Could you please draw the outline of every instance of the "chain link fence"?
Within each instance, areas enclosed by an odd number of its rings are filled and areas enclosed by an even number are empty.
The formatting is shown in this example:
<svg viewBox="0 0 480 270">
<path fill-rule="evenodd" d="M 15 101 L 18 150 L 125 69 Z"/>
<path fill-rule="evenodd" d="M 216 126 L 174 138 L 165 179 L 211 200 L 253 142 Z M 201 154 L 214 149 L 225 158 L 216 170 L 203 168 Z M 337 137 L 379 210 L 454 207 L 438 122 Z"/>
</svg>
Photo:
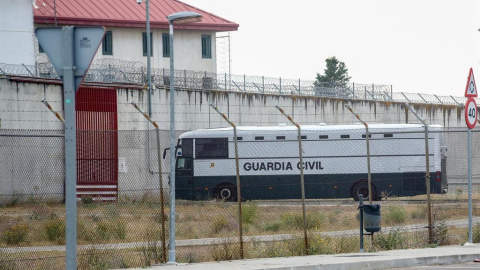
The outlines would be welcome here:
<svg viewBox="0 0 480 270">
<path fill-rule="evenodd" d="M 405 102 L 430 104 L 455 105 L 462 105 L 465 101 L 464 97 L 442 96 L 427 94 L 393 92 L 392 86 L 375 84 L 365 84 L 351 83 L 347 84 L 329 83 L 317 83 L 313 80 L 288 79 L 258 76 L 235 75 L 226 73 L 222 74 L 187 70 L 174 70 L 174 87 L 188 89 L 219 90 L 249 93 L 313 96 L 347 99 L 352 99 Z M 89 69 L 83 81 L 93 83 L 140 84 L 147 84 L 147 69 L 143 63 L 108 58 L 95 60 Z M 0 75 L 26 76 L 53 79 L 59 78 L 50 62 L 45 59 L 35 66 L 19 65 L 0 63 Z M 157 87 L 170 87 L 170 70 L 153 68 L 151 72 L 152 82 Z"/>
<path fill-rule="evenodd" d="M 228 129 L 222 129 L 216 137 L 208 130 L 195 134 L 196 139 L 189 150 L 188 141 L 183 141 L 176 174 L 176 262 L 197 262 L 218 260 L 359 252 L 359 216 L 358 203 L 351 199 L 352 194 L 365 194 L 365 185 L 355 186 L 356 181 L 367 178 L 365 133 L 362 126 L 350 130 L 330 128 L 320 133 L 316 130 L 302 128 L 302 148 L 303 166 L 299 166 L 299 152 L 296 128 L 275 127 L 269 130 L 239 130 L 237 136 L 241 193 L 236 192 L 236 170 L 232 139 L 223 142 Z M 376 201 L 381 207 L 382 230 L 371 237 L 365 235 L 365 250 L 370 251 L 458 244 L 468 241 L 468 227 L 466 135 L 465 129 L 430 130 L 431 142 L 430 150 L 432 178 L 432 208 L 434 239 L 429 242 L 425 189 L 423 133 L 421 129 L 410 133 L 394 129 L 380 132 L 370 130 L 372 182 Z M 156 142 L 156 131 L 118 131 L 118 177 L 115 200 L 103 200 L 102 189 L 91 191 L 78 199 L 77 219 L 78 269 L 97 269 L 143 267 L 165 262 L 169 236 L 169 153 L 169 131 L 160 131 L 160 148 Z M 0 130 L 0 269 L 65 269 L 64 147 L 63 131 L 27 130 Z M 446 146 L 446 167 L 441 169 L 448 182 L 448 194 L 442 194 L 435 172 L 442 166 L 440 146 Z M 473 164 L 478 164 L 480 157 L 479 132 L 473 131 Z M 473 167 L 474 199 L 478 203 L 480 169 Z M 306 202 L 302 206 L 300 168 L 303 168 Z M 475 222 L 473 242 L 480 242 L 480 227 Z M 99 167 L 85 174 L 92 178 L 107 169 Z M 161 154 L 162 177 L 159 177 L 158 150 Z M 166 196 L 163 211 L 160 202 L 160 191 Z M 474 207 L 474 220 L 478 223 L 479 209 Z M 99 131 L 90 131 L 93 138 L 102 136 Z M 193 138 L 193 133 L 185 133 L 181 139 Z M 241 212 L 237 202 L 241 195 Z M 90 185 L 102 185 L 101 181 Z"/>
</svg>

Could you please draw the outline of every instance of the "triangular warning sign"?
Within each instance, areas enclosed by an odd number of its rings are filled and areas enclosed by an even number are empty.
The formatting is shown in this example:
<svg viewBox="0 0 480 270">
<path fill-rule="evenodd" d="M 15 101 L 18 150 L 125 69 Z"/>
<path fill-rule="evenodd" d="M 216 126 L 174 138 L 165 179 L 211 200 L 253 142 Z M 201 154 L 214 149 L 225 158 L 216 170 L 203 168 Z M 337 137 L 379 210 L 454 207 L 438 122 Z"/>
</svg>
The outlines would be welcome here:
<svg viewBox="0 0 480 270">
<path fill-rule="evenodd" d="M 469 74 L 465 91 L 465 97 L 476 97 L 478 96 L 475 82 L 474 77 L 473 70 L 474 69 L 470 68 Z"/>
</svg>

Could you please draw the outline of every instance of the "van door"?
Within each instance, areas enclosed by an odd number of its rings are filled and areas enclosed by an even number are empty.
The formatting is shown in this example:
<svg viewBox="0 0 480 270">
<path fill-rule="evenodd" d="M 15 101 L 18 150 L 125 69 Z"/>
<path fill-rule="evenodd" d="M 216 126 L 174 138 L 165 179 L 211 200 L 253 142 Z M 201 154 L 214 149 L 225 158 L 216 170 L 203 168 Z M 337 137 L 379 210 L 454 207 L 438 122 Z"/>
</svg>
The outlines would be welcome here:
<svg viewBox="0 0 480 270">
<path fill-rule="evenodd" d="M 176 170 L 176 178 L 175 182 L 176 188 L 176 198 L 178 199 L 195 200 L 195 194 L 193 176 L 193 157 L 177 157 Z"/>
</svg>

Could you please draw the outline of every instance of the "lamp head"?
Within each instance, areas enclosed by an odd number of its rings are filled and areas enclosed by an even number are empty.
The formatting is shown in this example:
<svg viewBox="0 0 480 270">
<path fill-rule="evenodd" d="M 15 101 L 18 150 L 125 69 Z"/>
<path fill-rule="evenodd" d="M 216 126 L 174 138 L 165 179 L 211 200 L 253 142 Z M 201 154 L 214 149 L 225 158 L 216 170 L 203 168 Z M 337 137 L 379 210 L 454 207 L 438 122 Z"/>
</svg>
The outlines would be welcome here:
<svg viewBox="0 0 480 270">
<path fill-rule="evenodd" d="M 138 2 L 136 3 L 140 5 L 143 1 L 144 0 L 142 0 L 135 0 Z"/>
<path fill-rule="evenodd" d="M 171 24 L 172 23 L 175 22 L 176 24 L 189 23 L 201 21 L 202 15 L 198 13 L 194 12 L 186 11 L 181 11 L 167 16 L 167 18 Z"/>
</svg>

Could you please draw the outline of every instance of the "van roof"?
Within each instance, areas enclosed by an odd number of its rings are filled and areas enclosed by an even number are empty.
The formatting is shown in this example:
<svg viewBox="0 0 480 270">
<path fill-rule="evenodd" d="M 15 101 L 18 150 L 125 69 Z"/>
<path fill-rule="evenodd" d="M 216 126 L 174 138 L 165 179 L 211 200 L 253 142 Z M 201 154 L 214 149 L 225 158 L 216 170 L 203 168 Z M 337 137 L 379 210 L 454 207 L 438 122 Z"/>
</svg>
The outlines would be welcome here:
<svg viewBox="0 0 480 270">
<path fill-rule="evenodd" d="M 365 125 L 354 124 L 356 125 L 301 125 L 301 130 L 309 132 L 316 131 L 322 132 L 347 130 L 350 131 L 365 131 Z M 292 125 L 288 126 L 237 126 L 237 132 L 241 134 L 260 134 L 264 132 L 280 131 L 279 132 L 285 131 L 288 132 L 293 131 L 297 131 L 297 127 Z M 412 131 L 422 131 L 424 127 L 423 124 L 370 124 L 368 126 L 370 131 L 375 132 L 391 130 Z M 202 133 L 202 137 L 214 135 L 219 135 L 224 136 L 232 133 L 233 129 L 232 127 L 223 127 L 225 128 L 202 129 L 187 132 L 182 134 L 179 138 L 192 137 L 197 137 Z M 429 129 L 434 130 L 438 130 L 444 127 L 440 125 L 429 125 Z"/>
</svg>

